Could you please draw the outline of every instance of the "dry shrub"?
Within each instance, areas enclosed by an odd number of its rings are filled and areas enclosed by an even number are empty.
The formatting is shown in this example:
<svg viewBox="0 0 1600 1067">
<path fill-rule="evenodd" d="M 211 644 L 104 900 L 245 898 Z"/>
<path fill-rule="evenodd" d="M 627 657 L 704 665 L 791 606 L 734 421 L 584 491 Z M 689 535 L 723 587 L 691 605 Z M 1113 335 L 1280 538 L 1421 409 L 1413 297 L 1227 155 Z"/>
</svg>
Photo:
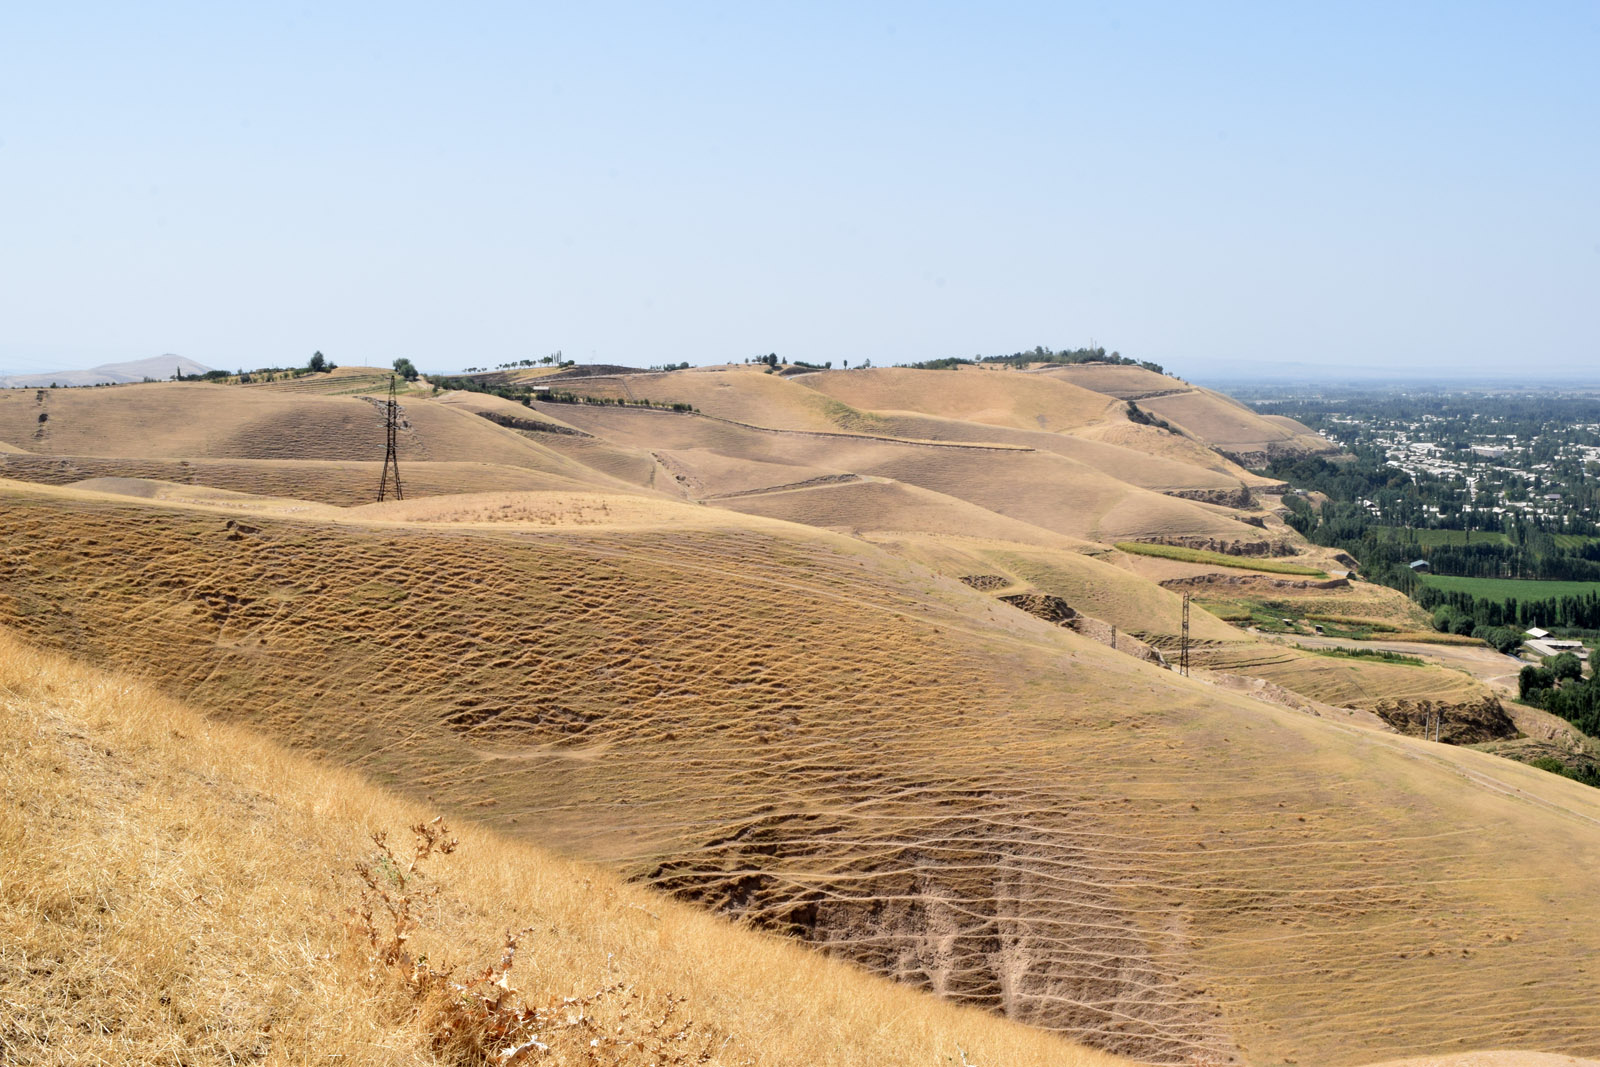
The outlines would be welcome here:
<svg viewBox="0 0 1600 1067">
<path fill-rule="evenodd" d="M 366 980 L 395 994 L 398 1010 L 411 1013 L 429 1048 L 448 1063 L 508 1065 L 549 1060 L 565 1064 L 607 1065 L 684 1065 L 709 1063 L 728 1042 L 680 1013 L 685 997 L 668 994 L 647 995 L 621 980 L 582 994 L 531 999 L 510 983 L 518 949 L 532 927 L 506 934 L 498 962 L 463 975 L 455 965 L 436 967 L 410 946 L 437 905 L 441 887 L 419 866 L 424 860 L 453 853 L 459 845 L 440 817 L 410 827 L 414 838 L 409 857 L 398 856 L 382 831 L 372 831 L 373 857 L 355 864 L 362 886 L 358 904 L 350 909 L 350 928 L 367 963 Z"/>
</svg>

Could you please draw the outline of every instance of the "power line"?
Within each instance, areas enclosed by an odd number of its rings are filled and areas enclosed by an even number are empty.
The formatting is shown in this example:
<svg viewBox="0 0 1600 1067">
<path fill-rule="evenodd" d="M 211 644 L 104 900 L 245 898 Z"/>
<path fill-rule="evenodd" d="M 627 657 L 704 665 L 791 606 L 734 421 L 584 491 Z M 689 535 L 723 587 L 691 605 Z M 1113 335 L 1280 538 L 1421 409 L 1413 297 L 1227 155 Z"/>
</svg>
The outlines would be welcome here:
<svg viewBox="0 0 1600 1067">
<path fill-rule="evenodd" d="M 396 395 L 396 377 L 391 375 L 388 401 L 386 407 L 386 454 L 377 499 L 380 503 L 386 499 L 391 467 L 393 471 L 393 494 L 396 500 L 404 500 L 398 467 L 397 453 L 398 407 Z"/>
</svg>

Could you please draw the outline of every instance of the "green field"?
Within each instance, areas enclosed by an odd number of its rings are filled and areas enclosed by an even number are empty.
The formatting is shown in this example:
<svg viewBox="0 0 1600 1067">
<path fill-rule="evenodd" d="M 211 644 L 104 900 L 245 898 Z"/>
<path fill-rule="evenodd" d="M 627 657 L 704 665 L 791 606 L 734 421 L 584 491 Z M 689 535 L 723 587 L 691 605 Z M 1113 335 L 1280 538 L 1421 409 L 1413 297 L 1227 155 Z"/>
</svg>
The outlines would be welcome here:
<svg viewBox="0 0 1600 1067">
<path fill-rule="evenodd" d="M 1404 542 L 1413 541 L 1420 548 L 1429 548 L 1442 545 L 1489 544 L 1510 544 L 1509 540 L 1504 533 L 1485 531 L 1471 531 L 1469 541 L 1469 531 L 1442 529 L 1410 529 L 1395 527 L 1379 527 L 1386 535 L 1386 540 Z M 1560 544 L 1560 538 L 1568 535 L 1557 535 L 1557 543 Z"/>
<path fill-rule="evenodd" d="M 1463 592 L 1493 600 L 1538 600 L 1567 596 L 1579 596 L 1600 592 L 1600 582 L 1562 581 L 1551 581 L 1524 579 L 1475 578 L 1451 576 L 1426 575 L 1421 578 L 1426 585 L 1448 591 Z"/>
<path fill-rule="evenodd" d="M 1510 545 L 1510 539 L 1504 534 L 1497 531 L 1471 531 L 1469 537 L 1469 531 L 1441 529 L 1412 529 L 1397 527 L 1376 527 L 1388 541 L 1413 542 L 1421 549 L 1445 545 L 1485 544 Z M 1552 534 L 1552 539 L 1559 549 L 1571 551 L 1600 540 L 1592 536 L 1572 534 Z"/>
<path fill-rule="evenodd" d="M 1274 573 L 1313 577 L 1323 579 L 1330 577 L 1324 571 L 1303 565 L 1258 558 L 1235 556 L 1209 551 L 1162 544 L 1139 542 L 1118 542 L 1115 546 L 1118 550 L 1129 553 L 1153 556 L 1186 562 Z"/>
</svg>

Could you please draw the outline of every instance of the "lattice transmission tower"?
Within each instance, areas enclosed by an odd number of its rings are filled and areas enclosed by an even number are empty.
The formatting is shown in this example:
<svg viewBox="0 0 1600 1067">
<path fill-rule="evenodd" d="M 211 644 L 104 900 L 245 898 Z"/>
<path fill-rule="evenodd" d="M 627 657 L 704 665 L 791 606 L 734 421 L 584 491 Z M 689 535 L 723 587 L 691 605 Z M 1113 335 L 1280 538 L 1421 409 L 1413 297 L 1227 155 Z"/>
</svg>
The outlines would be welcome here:
<svg viewBox="0 0 1600 1067">
<path fill-rule="evenodd" d="M 1182 605 L 1179 671 L 1183 676 L 1189 676 L 1190 670 L 1190 594 L 1186 591 L 1183 596 Z"/>
<path fill-rule="evenodd" d="M 397 447 L 398 413 L 399 409 L 396 391 L 396 377 L 391 375 L 388 400 L 386 407 L 386 453 L 383 470 L 377 497 L 378 502 L 383 502 L 388 494 L 391 468 L 393 472 L 393 497 L 398 500 L 403 500 L 403 492 L 398 468 Z"/>
</svg>

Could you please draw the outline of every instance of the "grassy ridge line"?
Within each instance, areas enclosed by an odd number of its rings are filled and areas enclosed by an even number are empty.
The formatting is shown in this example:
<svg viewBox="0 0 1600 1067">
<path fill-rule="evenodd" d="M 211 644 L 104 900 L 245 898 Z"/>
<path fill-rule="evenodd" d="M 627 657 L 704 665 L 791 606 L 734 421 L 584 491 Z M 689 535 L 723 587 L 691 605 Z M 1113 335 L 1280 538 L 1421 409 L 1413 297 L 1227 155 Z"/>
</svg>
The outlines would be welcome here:
<svg viewBox="0 0 1600 1067">
<path fill-rule="evenodd" d="M 431 1053 L 430 1009 L 371 976 L 370 952 L 340 921 L 356 900 L 355 862 L 374 858 L 369 829 L 385 828 L 399 851 L 406 828 L 433 815 L 345 772 L 309 762 L 250 733 L 211 722 L 138 683 L 96 672 L 34 649 L 0 630 L 0 865 L 0 1062 L 226 1063 L 255 1058 L 269 1063 L 428 1064 L 468 1061 Z M 443 893 L 408 947 L 430 961 L 475 970 L 499 957 L 506 929 L 528 928 L 511 982 L 537 1003 L 626 982 L 655 1005 L 680 997 L 673 1023 L 696 1022 L 690 1056 L 715 1036 L 713 1063 L 910 1064 L 957 1062 L 1100 1066 L 1128 1062 L 891 983 L 627 885 L 609 873 L 464 825 L 458 854 L 429 865 Z M 603 998 L 596 1017 L 604 1029 L 638 1027 L 646 1016 L 607 1016 Z M 573 1061 L 589 1051 L 583 1031 L 572 1061 L 559 1054 L 515 1062 Z"/>
<path fill-rule="evenodd" d="M 1256 560 L 1209 551 L 1169 545 L 1141 542 L 1122 541 L 1116 543 L 1114 547 L 1122 552 L 1152 556 L 1193 563 L 1223 566 L 1232 568 L 1319 578 L 1325 579 L 1330 576 L 1324 571 L 1302 565 L 1266 560 Z"/>
</svg>

